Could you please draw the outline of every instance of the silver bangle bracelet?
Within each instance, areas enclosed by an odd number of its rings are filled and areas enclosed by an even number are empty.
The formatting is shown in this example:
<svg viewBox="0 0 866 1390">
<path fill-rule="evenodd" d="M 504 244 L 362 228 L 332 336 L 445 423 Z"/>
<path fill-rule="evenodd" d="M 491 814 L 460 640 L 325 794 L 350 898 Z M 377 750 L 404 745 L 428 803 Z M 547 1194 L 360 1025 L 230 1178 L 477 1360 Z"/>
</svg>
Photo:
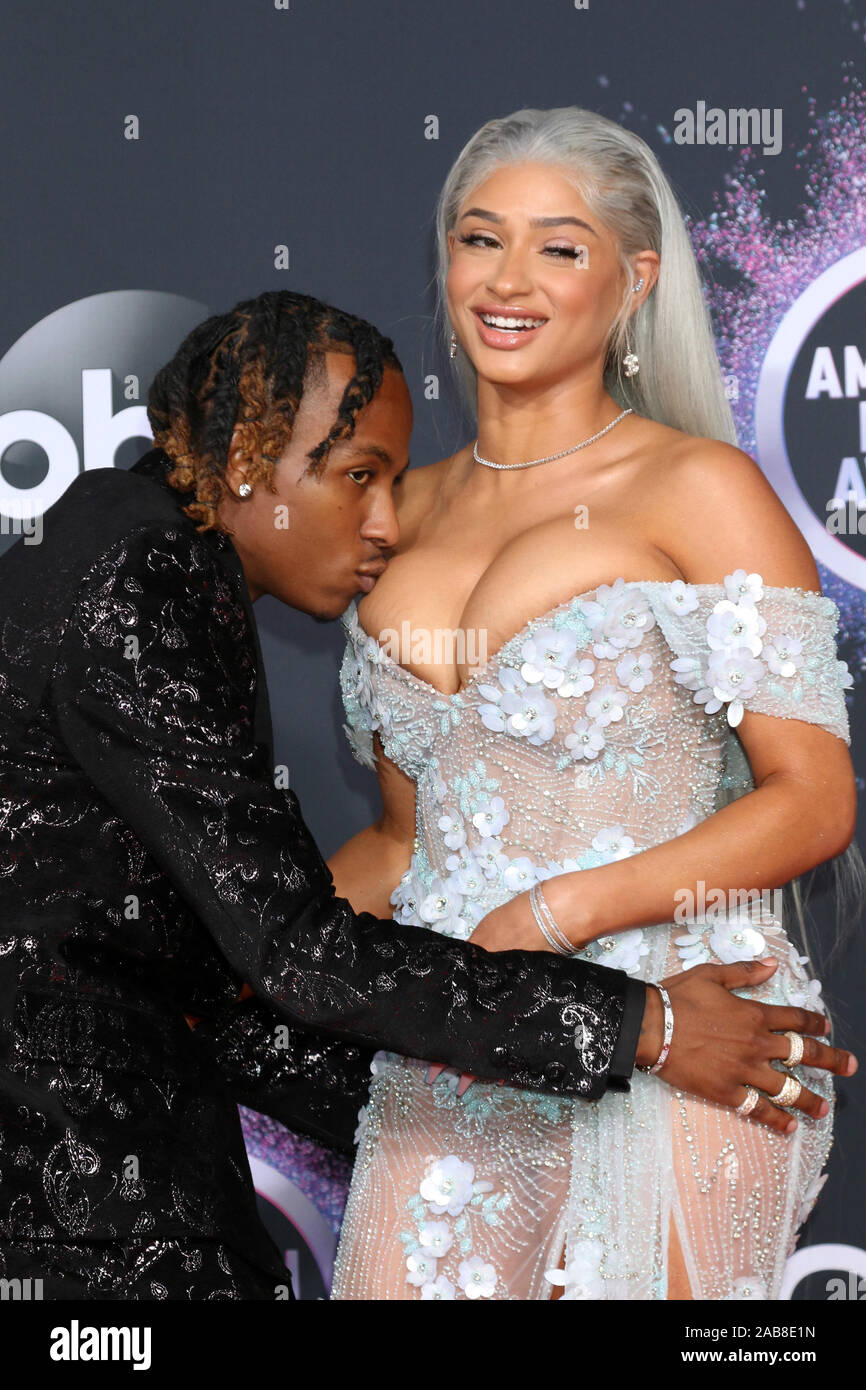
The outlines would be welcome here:
<svg viewBox="0 0 866 1390">
<path fill-rule="evenodd" d="M 562 955 L 570 956 L 575 954 L 575 948 L 558 926 L 543 895 L 541 884 L 535 883 L 529 891 L 530 906 L 537 925 L 544 938 L 555 952 Z"/>
<path fill-rule="evenodd" d="M 664 1009 L 664 1029 L 662 1046 L 656 1062 L 650 1066 L 643 1066 L 638 1069 L 648 1074 L 657 1073 L 666 1062 L 670 1049 L 674 1027 L 674 1017 L 670 997 L 664 985 L 656 983 L 650 986 L 659 990 Z"/>
</svg>

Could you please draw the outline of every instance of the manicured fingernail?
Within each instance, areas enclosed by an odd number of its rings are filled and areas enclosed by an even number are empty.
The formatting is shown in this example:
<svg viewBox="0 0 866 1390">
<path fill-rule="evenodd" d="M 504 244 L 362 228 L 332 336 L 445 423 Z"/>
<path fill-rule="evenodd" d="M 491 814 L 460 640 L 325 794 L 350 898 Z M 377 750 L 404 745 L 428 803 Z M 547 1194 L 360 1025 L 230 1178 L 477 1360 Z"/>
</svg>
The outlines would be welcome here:
<svg viewBox="0 0 866 1390">
<path fill-rule="evenodd" d="M 817 1117 L 822 1118 L 829 1113 L 829 1103 L 825 1100 L 823 1100 L 820 1105 L 817 1112 Z"/>
<path fill-rule="evenodd" d="M 831 1022 L 829 1018 L 825 1018 L 824 1023 L 824 1034 L 826 1035 L 830 1033 L 832 1028 Z"/>
<path fill-rule="evenodd" d="M 795 1132 L 798 1126 L 796 1120 L 791 1119 L 786 1126 L 785 1131 L 786 1133 L 790 1134 Z"/>
<path fill-rule="evenodd" d="M 858 1069 L 859 1064 L 857 1059 L 852 1053 L 849 1057 L 845 1074 L 849 1076 L 854 1074 Z"/>
</svg>

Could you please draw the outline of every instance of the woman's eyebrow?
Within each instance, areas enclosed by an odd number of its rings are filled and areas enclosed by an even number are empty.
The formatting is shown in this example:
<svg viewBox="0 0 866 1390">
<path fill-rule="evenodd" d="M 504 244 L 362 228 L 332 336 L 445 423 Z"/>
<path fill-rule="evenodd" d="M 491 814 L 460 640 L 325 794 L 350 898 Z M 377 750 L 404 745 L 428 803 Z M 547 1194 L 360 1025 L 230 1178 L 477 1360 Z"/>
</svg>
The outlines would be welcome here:
<svg viewBox="0 0 866 1390">
<path fill-rule="evenodd" d="M 585 221 L 572 215 L 556 215 L 530 219 L 529 225 L 533 227 L 543 227 L 570 224 L 585 228 L 593 234 L 597 235 L 595 229 Z M 464 212 L 459 220 L 472 216 L 480 217 L 500 225 L 504 220 L 502 216 L 492 211 L 477 207 L 473 207 Z"/>
</svg>

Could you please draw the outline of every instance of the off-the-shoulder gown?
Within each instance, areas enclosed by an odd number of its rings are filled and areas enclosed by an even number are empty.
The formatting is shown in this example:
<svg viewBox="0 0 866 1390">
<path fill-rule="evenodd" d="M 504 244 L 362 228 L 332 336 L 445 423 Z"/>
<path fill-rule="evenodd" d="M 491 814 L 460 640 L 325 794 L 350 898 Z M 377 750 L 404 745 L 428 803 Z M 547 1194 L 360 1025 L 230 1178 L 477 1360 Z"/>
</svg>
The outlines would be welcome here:
<svg viewBox="0 0 866 1390">
<path fill-rule="evenodd" d="M 685 832 L 755 784 L 736 728 L 745 710 L 818 724 L 850 743 L 844 690 L 852 680 L 835 647 L 839 610 L 830 598 L 801 588 L 764 586 L 759 574 L 738 570 L 718 583 L 615 580 L 559 604 L 515 633 L 456 694 L 446 695 L 400 665 L 360 624 L 355 600 L 342 616 L 348 642 L 340 676 L 349 738 L 358 761 L 372 767 L 374 731 L 387 754 L 416 784 L 417 826 L 411 865 L 392 895 L 397 922 L 467 938 L 486 913 L 540 879 L 633 855 Z M 786 1256 L 819 1188 L 832 1134 L 832 1082 L 820 1072 L 796 1069 L 794 1074 L 831 1101 L 831 1114 L 819 1121 L 802 1116 L 793 1136 L 778 1134 L 711 1103 L 675 1092 L 657 1077 L 635 1071 L 630 1089 L 587 1104 L 476 1081 L 460 1098 L 454 1071 L 425 1084 L 428 1063 L 387 1053 L 377 1056 L 338 1254 L 332 1298 L 547 1300 L 555 1287 L 544 1275 L 564 1261 L 565 1299 L 664 1299 L 670 1217 L 674 1219 L 695 1299 L 777 1298 Z M 703 961 L 728 963 L 773 952 L 781 966 L 757 995 L 767 1002 L 821 1007 L 820 986 L 781 924 L 776 893 L 714 911 L 696 902 L 689 919 L 623 931 L 591 943 L 585 955 L 654 982 Z"/>
</svg>

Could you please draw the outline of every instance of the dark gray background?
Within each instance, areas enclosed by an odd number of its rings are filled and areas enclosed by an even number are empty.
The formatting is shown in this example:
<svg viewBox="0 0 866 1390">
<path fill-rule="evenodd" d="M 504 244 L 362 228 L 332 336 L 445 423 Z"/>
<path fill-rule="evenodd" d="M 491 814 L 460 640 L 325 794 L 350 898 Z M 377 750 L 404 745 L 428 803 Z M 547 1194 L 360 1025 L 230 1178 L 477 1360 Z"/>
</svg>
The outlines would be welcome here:
<svg viewBox="0 0 866 1390">
<path fill-rule="evenodd" d="M 424 401 L 423 374 L 448 369 L 436 351 L 431 328 L 432 210 L 443 176 L 466 139 L 488 118 L 525 106 L 583 105 L 626 121 L 655 147 L 688 212 L 705 216 L 732 160 L 728 150 L 666 144 L 656 127 L 672 128 L 675 108 L 697 102 L 784 108 L 786 151 L 767 163 L 766 185 L 778 216 L 794 214 L 802 192 L 786 137 L 809 124 L 803 84 L 822 107 L 839 99 L 845 63 L 862 58 L 864 8 L 837 0 L 737 0 L 715 3 L 592 0 L 587 11 L 576 11 L 571 0 L 438 0 L 432 4 L 293 0 L 288 11 L 276 10 L 270 0 L 163 0 L 70 4 L 5 5 L 0 46 L 0 179 L 4 216 L 0 354 L 8 350 L 29 327 L 59 307 L 103 291 L 142 289 L 180 294 L 217 310 L 270 287 L 300 289 L 370 318 L 394 339 L 416 404 L 415 465 L 449 454 L 470 435 L 446 400 Z M 342 735 L 336 668 L 343 646 L 339 624 L 321 627 L 265 598 L 256 609 L 269 672 L 278 761 L 286 762 L 311 826 L 327 854 L 376 815 L 374 779 L 352 761 Z M 841 1087 L 841 1116 L 829 1183 L 805 1239 L 866 1245 L 863 1198 L 864 1081 Z M 845 1041 L 866 1048 L 861 1012 L 864 951 L 860 939 L 824 980 Z M 141 139 L 124 141 L 121 123 L 129 112 L 141 118 Z M 273 269 L 273 246 L 290 245 L 291 271 Z M 424 139 L 424 119 L 433 112 L 440 119 L 440 140 Z M 853 752 L 862 773 L 863 731 L 859 715 Z"/>
</svg>

